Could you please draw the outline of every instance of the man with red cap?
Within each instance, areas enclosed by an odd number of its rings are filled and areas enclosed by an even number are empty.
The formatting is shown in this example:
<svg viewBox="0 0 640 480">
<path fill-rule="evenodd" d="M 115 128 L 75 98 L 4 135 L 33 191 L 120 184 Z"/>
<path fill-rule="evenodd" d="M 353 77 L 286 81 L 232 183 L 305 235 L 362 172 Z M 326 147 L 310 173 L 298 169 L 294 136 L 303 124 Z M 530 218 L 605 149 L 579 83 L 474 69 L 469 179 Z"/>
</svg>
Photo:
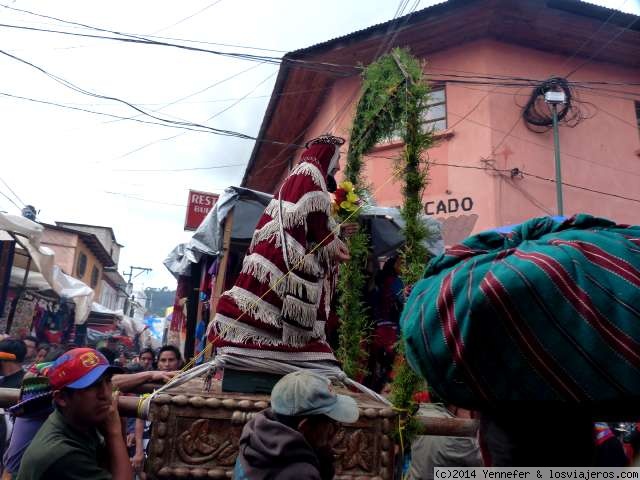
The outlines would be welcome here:
<svg viewBox="0 0 640 480">
<path fill-rule="evenodd" d="M 335 364 L 336 360 L 325 338 L 325 325 L 331 301 L 331 286 L 328 280 L 338 263 L 349 258 L 348 249 L 334 232 L 335 224 L 331 217 L 331 198 L 328 192 L 336 190 L 333 175 L 339 170 L 339 149 L 345 140 L 329 135 L 324 135 L 309 142 L 299 162 L 286 179 L 258 222 L 249 248 L 243 261 L 242 269 L 233 287 L 222 295 L 218 303 L 215 317 L 209 328 L 208 338 L 220 354 L 235 358 L 264 359 L 302 366 L 315 362 Z"/>
<path fill-rule="evenodd" d="M 121 370 L 117 367 L 112 367 L 102 354 L 92 348 L 76 348 L 65 353 L 56 360 L 47 372 L 53 392 L 55 409 L 37 433 L 23 457 L 18 475 L 18 480 L 126 480 L 133 480 L 133 475 L 121 427 L 117 406 L 117 396 L 112 394 L 111 376 Z"/>
</svg>

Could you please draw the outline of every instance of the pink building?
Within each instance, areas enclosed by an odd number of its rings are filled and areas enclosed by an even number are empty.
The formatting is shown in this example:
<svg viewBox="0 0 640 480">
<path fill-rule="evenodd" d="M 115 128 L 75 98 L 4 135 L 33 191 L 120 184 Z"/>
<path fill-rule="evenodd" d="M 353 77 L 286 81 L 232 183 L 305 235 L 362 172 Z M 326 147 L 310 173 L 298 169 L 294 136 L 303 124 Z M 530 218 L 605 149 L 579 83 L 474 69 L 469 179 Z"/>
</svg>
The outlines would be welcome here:
<svg viewBox="0 0 640 480">
<path fill-rule="evenodd" d="M 542 215 L 556 214 L 556 196 L 553 130 L 534 131 L 523 119 L 523 109 L 536 85 L 553 76 L 567 78 L 571 85 L 573 121 L 560 126 L 560 144 L 565 215 L 584 213 L 607 217 L 622 223 L 640 223 L 640 17 L 574 0 L 451 0 L 410 15 L 286 55 L 253 152 L 243 180 L 243 186 L 272 193 L 295 162 L 301 150 L 270 142 L 298 144 L 327 131 L 347 137 L 361 86 L 359 70 L 353 66 L 372 62 L 378 54 L 396 46 L 407 47 L 425 62 L 424 69 L 432 84 L 432 105 L 424 124 L 435 131 L 436 143 L 429 151 L 430 183 L 424 195 L 425 213 L 444 220 L 446 244 L 455 243 L 472 233 Z M 395 207 L 401 203 L 400 185 L 391 180 L 393 160 L 403 145 L 392 141 L 378 145 L 367 160 L 366 174 L 378 205 Z"/>
</svg>

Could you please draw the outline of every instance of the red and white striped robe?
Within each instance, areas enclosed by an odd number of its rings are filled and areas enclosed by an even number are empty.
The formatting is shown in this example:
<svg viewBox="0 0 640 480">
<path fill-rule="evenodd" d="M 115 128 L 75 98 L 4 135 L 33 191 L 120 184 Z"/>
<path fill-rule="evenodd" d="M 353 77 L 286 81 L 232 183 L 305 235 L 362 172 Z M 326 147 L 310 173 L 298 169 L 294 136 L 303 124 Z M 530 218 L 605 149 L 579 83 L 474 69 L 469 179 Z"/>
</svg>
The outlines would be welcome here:
<svg viewBox="0 0 640 480">
<path fill-rule="evenodd" d="M 325 326 L 331 294 L 328 277 L 335 264 L 336 253 L 343 245 L 340 239 L 332 233 L 331 199 L 326 187 L 327 168 L 338 146 L 327 144 L 314 144 L 304 152 L 300 162 L 285 180 L 277 196 L 271 201 L 258 223 L 235 285 L 221 296 L 214 319 L 209 328 L 208 338 L 220 353 L 288 361 L 335 361 L 335 357 L 326 341 Z M 286 250 L 282 247 L 285 238 Z"/>
</svg>

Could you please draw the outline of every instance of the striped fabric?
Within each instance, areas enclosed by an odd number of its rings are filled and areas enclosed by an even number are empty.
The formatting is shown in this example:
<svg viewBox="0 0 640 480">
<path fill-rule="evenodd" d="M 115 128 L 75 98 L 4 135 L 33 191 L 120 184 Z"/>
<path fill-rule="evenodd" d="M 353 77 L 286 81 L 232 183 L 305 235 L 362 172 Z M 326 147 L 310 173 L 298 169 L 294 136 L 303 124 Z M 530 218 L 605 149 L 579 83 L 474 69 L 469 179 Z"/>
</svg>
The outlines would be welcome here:
<svg viewBox="0 0 640 480">
<path fill-rule="evenodd" d="M 537 218 L 524 223 L 507 235 L 494 232 L 481 233 L 451 248 L 430 262 L 423 279 L 416 284 L 403 312 L 401 323 L 408 361 L 444 399 L 454 404 L 471 408 L 503 401 L 529 401 L 552 400 L 593 403 L 624 400 L 640 396 L 640 227 L 630 227 L 587 215 L 579 215 L 560 224 L 549 218 Z"/>
</svg>

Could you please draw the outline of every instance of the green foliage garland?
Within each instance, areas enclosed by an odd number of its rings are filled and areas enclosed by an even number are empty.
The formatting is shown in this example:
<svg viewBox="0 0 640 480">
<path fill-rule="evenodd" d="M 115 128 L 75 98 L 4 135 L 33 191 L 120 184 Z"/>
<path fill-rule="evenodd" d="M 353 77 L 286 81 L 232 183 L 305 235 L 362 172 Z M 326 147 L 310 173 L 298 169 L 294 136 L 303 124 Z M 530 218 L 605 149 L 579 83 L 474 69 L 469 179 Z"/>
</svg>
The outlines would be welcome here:
<svg viewBox="0 0 640 480">
<path fill-rule="evenodd" d="M 422 241 L 427 237 L 427 232 L 420 218 L 422 211 L 421 199 L 427 178 L 426 164 L 421 162 L 421 153 L 431 145 L 431 134 L 423 131 L 422 118 L 427 106 L 428 88 L 423 79 L 422 64 L 406 50 L 396 49 L 390 54 L 382 57 L 366 69 L 363 75 L 363 92 L 354 118 L 345 171 L 346 178 L 354 184 L 356 191 L 362 199 L 365 195 L 362 176 L 363 156 L 381 141 L 400 131 L 406 147 L 397 167 L 404 176 L 402 215 L 406 223 L 405 232 L 406 243 L 401 253 L 404 260 L 403 279 L 406 285 L 412 285 L 421 277 L 428 255 Z M 355 379 L 363 375 L 363 366 L 366 361 L 366 350 L 361 347 L 370 329 L 364 297 L 366 277 L 364 273 L 369 250 L 369 238 L 363 233 L 358 233 L 347 241 L 352 259 L 341 267 L 338 289 L 340 296 L 339 314 L 342 322 L 340 327 L 338 357 L 346 374 Z M 413 395 L 422 382 L 405 363 L 401 343 L 399 349 L 399 367 L 395 373 L 392 389 L 392 399 L 395 406 L 404 411 L 411 411 L 413 407 Z M 413 430 L 410 422 L 407 430 Z"/>
<path fill-rule="evenodd" d="M 362 174 L 363 156 L 384 138 L 389 136 L 400 126 L 405 102 L 403 84 L 407 82 L 392 56 L 386 55 L 368 67 L 363 74 L 362 96 L 359 101 L 353 123 L 345 171 L 345 178 L 352 182 L 358 195 L 362 198 L 366 195 Z M 347 242 L 351 259 L 341 266 L 338 286 L 339 298 L 338 314 L 341 320 L 337 355 L 345 372 L 349 377 L 359 379 L 364 377 L 367 351 L 363 344 L 371 328 L 369 324 L 368 313 L 364 297 L 366 286 L 365 270 L 370 248 L 369 237 L 365 233 L 359 232 L 349 238 Z M 354 215 L 349 221 L 357 221 Z"/>
<path fill-rule="evenodd" d="M 412 96 L 406 107 L 405 127 L 402 134 L 405 146 L 399 166 L 402 171 L 404 179 L 403 194 L 404 201 L 401 213 L 405 223 L 405 237 L 406 241 L 401 253 L 404 261 L 402 276 L 405 285 L 412 286 L 421 278 L 429 254 L 424 244 L 429 233 L 421 220 L 422 212 L 422 198 L 428 177 L 428 164 L 421 160 L 421 155 L 432 143 L 432 133 L 425 130 L 423 124 L 424 113 L 427 108 L 428 88 L 422 77 L 422 69 L 417 70 L 415 63 L 411 73 L 412 80 L 408 87 Z M 396 407 L 402 411 L 412 413 L 415 407 L 414 394 L 424 382 L 409 366 L 405 359 L 402 340 L 398 346 L 398 356 L 392 388 L 392 401 Z M 416 432 L 418 426 L 410 415 L 404 427 L 407 436 L 411 438 Z"/>
</svg>

